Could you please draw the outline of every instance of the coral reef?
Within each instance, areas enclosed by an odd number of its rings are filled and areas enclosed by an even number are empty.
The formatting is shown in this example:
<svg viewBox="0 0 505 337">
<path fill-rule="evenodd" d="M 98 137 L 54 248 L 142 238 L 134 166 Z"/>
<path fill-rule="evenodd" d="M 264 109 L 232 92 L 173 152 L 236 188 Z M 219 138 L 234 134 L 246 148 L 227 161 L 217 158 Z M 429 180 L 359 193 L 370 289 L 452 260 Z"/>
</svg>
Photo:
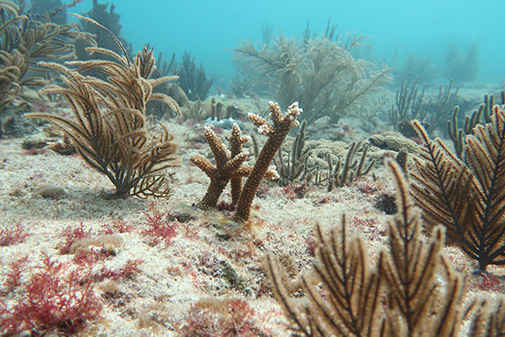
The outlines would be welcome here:
<svg viewBox="0 0 505 337">
<path fill-rule="evenodd" d="M 71 139 L 82 158 L 92 167 L 107 176 L 116 188 L 114 195 L 121 198 L 130 195 L 141 196 L 167 196 L 169 188 L 165 186 L 165 170 L 177 164 L 176 151 L 177 144 L 172 141 L 172 137 L 164 125 L 160 123 L 161 131 L 156 137 L 150 137 L 146 125 L 145 107 L 148 100 L 155 99 L 163 101 L 178 111 L 177 103 L 168 96 L 152 93 L 152 88 L 160 83 L 174 80 L 174 77 L 165 77 L 154 80 L 147 80 L 154 67 L 154 58 L 151 50 L 145 48 L 137 54 L 132 64 L 126 56 L 120 56 L 111 50 L 90 47 L 90 51 L 107 55 L 116 59 L 116 61 L 99 60 L 67 62 L 69 66 L 78 66 L 75 70 L 55 63 L 42 63 L 41 65 L 64 74 L 63 79 L 67 87 L 52 85 L 43 89 L 41 93 L 52 94 L 61 94 L 71 105 L 75 120 L 53 114 L 45 113 L 36 113 L 26 114 L 27 118 L 46 118 L 54 125 L 59 128 Z M 108 76 L 108 82 L 89 76 L 85 77 L 80 73 L 89 69 L 99 71 Z"/>
<path fill-rule="evenodd" d="M 187 52 L 183 57 L 189 82 L 201 81 L 206 92 L 189 98 L 177 83 L 175 53 L 165 63 L 148 44 L 133 56 L 119 37 L 119 16 L 113 5 L 88 2 L 97 21 L 71 13 L 111 45 L 88 48 L 92 59 L 73 61 L 75 39 L 91 37 L 73 28 L 58 36 L 62 49 L 46 48 L 44 40 L 33 46 L 33 59 L 21 44 L 36 33 L 64 29 L 53 21 L 80 0 L 64 5 L 58 0 L 31 1 L 43 9 L 32 15 L 22 8 L 30 0 L 0 1 L 0 96 L 0 116 L 27 114 L 37 133 L 25 139 L 15 138 L 19 133 L 9 133 L 16 121 L 4 119 L 0 149 L 0 336 L 48 335 L 117 336 L 343 336 L 394 337 L 463 336 L 492 337 L 505 336 L 505 105 L 497 106 L 492 95 L 463 123 L 459 113 L 468 113 L 480 99 L 480 87 L 467 85 L 458 90 L 453 82 L 441 87 L 420 87 L 415 76 L 406 77 L 396 96 L 385 88 L 390 70 L 358 58 L 369 51 L 357 48 L 363 38 L 350 33 L 346 42 L 329 19 L 324 34 L 311 32 L 309 21 L 301 38 L 272 37 L 272 27 L 264 25 L 264 44 L 257 48 L 244 41 L 235 52 L 239 76 L 230 88 L 222 76 L 216 84 L 217 95 L 205 98 L 212 83 Z M 465 106 L 455 111 L 448 130 L 460 156 L 451 153 L 439 140 L 432 141 L 427 134 L 445 120 L 458 95 Z M 47 86 L 38 92 L 25 88 L 42 69 Z M 388 110 L 397 131 L 389 131 Z M 201 89 L 189 85 L 188 95 Z M 38 48 L 50 54 L 40 58 Z"/>
</svg>

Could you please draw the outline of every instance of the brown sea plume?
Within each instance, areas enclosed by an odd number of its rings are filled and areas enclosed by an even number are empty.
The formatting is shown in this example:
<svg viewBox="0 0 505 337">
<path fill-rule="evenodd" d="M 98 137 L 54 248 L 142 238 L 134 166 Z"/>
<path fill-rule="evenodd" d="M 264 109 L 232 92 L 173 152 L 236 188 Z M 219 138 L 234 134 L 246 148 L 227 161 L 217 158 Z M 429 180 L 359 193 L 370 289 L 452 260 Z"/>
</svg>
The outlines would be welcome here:
<svg viewBox="0 0 505 337">
<path fill-rule="evenodd" d="M 71 61 L 64 65 L 41 62 L 40 66 L 62 73 L 62 77 L 65 87 L 57 85 L 49 85 L 42 90 L 41 94 L 60 94 L 71 104 L 73 119 L 49 113 L 30 113 L 25 117 L 34 118 L 46 118 L 54 125 L 59 128 L 69 137 L 84 160 L 93 168 L 106 175 L 116 188 L 113 196 L 124 197 L 131 195 L 142 197 L 149 196 L 160 197 L 167 196 L 169 189 L 165 183 L 166 169 L 178 164 L 176 153 L 177 146 L 167 128 L 160 122 L 156 136 L 151 136 L 146 125 L 146 103 L 151 100 L 160 100 L 169 105 L 175 112 L 180 113 L 178 104 L 169 96 L 153 92 L 153 87 L 163 83 L 175 80 L 177 76 L 148 79 L 155 67 L 152 49 L 144 47 L 131 62 L 126 55 L 122 56 L 110 50 L 99 48 L 87 48 L 91 52 L 109 56 L 114 60 Z M 82 74 L 88 70 L 95 70 L 106 75 L 107 81 Z"/>
</svg>

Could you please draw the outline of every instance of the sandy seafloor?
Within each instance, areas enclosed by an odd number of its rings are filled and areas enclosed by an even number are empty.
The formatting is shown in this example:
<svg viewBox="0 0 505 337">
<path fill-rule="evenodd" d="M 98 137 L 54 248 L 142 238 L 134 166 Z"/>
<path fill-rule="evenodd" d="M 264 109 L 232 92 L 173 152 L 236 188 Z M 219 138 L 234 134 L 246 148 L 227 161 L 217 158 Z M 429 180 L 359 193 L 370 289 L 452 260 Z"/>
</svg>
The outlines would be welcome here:
<svg viewBox="0 0 505 337">
<path fill-rule="evenodd" d="M 314 224 L 319 223 L 325 231 L 339 225 L 343 214 L 347 215 L 351 230 L 360 232 L 366 238 L 372 263 L 386 239 L 387 220 L 392 217 L 374 207 L 379 195 L 393 193 L 392 181 L 383 164 L 384 158 L 394 156 L 393 151 L 370 148 L 371 156 L 377 160 L 373 171 L 375 181 L 371 174 L 330 192 L 324 187 L 311 186 L 303 198 L 295 197 L 290 190 L 269 182 L 255 200 L 251 224 L 245 228 L 225 222 L 230 214 L 225 211 L 202 211 L 192 206 L 204 195 L 209 181 L 202 171 L 188 162 L 191 153 L 199 153 L 209 158 L 211 153 L 202 136 L 203 123 L 178 123 L 172 119 L 164 121 L 179 144 L 179 154 L 182 159 L 181 167 L 172 169 L 171 194 L 168 199 L 147 199 L 105 200 L 101 194 L 114 189 L 108 179 L 86 165 L 80 157 L 60 155 L 50 150 L 34 155 L 21 148 L 22 139 L 0 139 L 0 228 L 8 228 L 20 223 L 30 234 L 22 243 L 0 247 L 0 283 L 5 281 L 7 264 L 27 255 L 27 271 L 22 275 L 25 282 L 40 263 L 43 252 L 55 260 L 69 263 L 69 268 L 75 267 L 75 254 L 60 254 L 59 248 L 64 241 L 60 233 L 68 226 L 76 228 L 82 223 L 96 238 L 101 230 L 121 220 L 134 229 L 130 232 L 116 234 L 116 243 L 109 248 L 116 254 L 100 261 L 90 267 L 94 272 L 104 267 L 120 269 L 129 260 L 141 259 L 140 272 L 132 278 L 97 282 L 93 290 L 103 303 L 102 318 L 91 323 L 79 336 L 139 336 L 182 335 L 194 321 L 194 308 L 211 308 L 236 299 L 244 299 L 253 310 L 247 319 L 259 336 L 287 336 L 287 321 L 271 293 L 268 281 L 262 269 L 262 256 L 269 250 L 291 264 L 293 272 L 301 272 L 310 268 L 314 261 Z M 169 244 L 161 243 L 151 246 L 149 238 L 140 232 L 147 228 L 147 214 L 152 215 L 154 210 L 165 213 L 170 224 L 177 223 L 176 235 Z M 473 263 L 456 249 L 446 248 L 456 269 L 469 276 Z M 64 188 L 65 193 L 54 199 L 33 195 L 33 190 L 44 183 Z M 12 293 L 2 297 L 8 305 L 14 305 L 21 294 Z M 308 146 L 336 147 L 329 141 L 308 141 Z M 230 194 L 228 188 L 220 200 L 230 202 Z M 503 274 L 502 270 L 490 268 L 492 272 Z M 210 321 L 218 318 L 207 314 Z M 230 132 L 225 130 L 221 138 Z M 263 142 L 264 136 L 256 136 Z"/>
</svg>

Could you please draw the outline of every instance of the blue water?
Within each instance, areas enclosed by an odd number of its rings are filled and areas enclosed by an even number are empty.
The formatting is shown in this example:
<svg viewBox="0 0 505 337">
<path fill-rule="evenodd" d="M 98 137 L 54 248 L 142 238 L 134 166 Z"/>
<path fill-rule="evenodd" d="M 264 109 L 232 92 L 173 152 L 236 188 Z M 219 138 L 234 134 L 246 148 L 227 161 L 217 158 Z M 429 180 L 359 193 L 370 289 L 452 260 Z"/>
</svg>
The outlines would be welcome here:
<svg viewBox="0 0 505 337">
<path fill-rule="evenodd" d="M 500 83 L 505 77 L 505 42 L 503 24 L 505 13 L 505 0 L 474 1 L 464 0 L 383 1 L 365 0 L 343 1 L 291 1 L 281 0 L 231 1 L 145 0 L 141 1 L 117 0 L 115 12 L 121 15 L 122 35 L 133 44 L 135 51 L 148 42 L 168 57 L 176 51 L 178 61 L 185 50 L 190 51 L 197 63 L 203 63 L 207 72 L 218 84 L 234 75 L 231 49 L 236 48 L 241 40 L 261 41 L 262 27 L 264 23 L 272 25 L 274 35 L 282 34 L 300 38 L 309 18 L 312 32 L 324 33 L 329 16 L 338 25 L 338 33 L 355 32 L 359 35 L 369 35 L 367 41 L 372 48 L 372 56 L 378 64 L 383 62 L 387 65 L 400 66 L 402 60 L 412 53 L 422 58 L 430 57 L 435 67 L 443 67 L 448 47 L 452 42 L 464 56 L 473 43 L 477 43 L 479 52 L 479 82 Z M 86 11 L 91 7 L 91 0 L 85 0 L 71 11 L 79 13 Z"/>
</svg>

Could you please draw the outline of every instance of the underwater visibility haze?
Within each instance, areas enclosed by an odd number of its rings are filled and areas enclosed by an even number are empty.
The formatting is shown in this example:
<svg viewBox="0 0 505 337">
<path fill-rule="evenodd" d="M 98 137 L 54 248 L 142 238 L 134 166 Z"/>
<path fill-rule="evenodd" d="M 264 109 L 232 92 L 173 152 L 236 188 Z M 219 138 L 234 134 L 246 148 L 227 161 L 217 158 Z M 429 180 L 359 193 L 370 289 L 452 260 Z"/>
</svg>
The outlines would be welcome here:
<svg viewBox="0 0 505 337">
<path fill-rule="evenodd" d="M 505 337 L 505 43 L 502 25 L 505 1 L 430 0 L 420 1 L 310 1 L 34 0 L 0 0 L 0 296 L 0 336 L 323 336 L 378 337 L 439 336 Z"/>
<path fill-rule="evenodd" d="M 438 0 L 416 1 L 387 0 L 383 1 L 364 0 L 350 1 L 331 0 L 301 1 L 274 0 L 240 1 L 162 1 L 148 0 L 141 2 L 124 0 L 115 2 L 115 11 L 122 16 L 123 36 L 134 45 L 134 51 L 149 42 L 159 51 L 169 54 L 176 52 L 180 55 L 188 49 L 199 62 L 203 62 L 214 78 L 233 76 L 232 54 L 230 50 L 236 48 L 238 41 L 249 39 L 262 42 L 262 29 L 265 24 L 270 27 L 274 36 L 281 34 L 300 38 L 309 19 L 312 31 L 319 34 L 324 33 L 329 17 L 336 26 L 338 34 L 354 33 L 368 37 L 365 41 L 370 49 L 366 56 L 378 63 L 383 62 L 389 66 L 400 67 L 409 56 L 414 55 L 421 59 L 430 58 L 434 66 L 442 71 L 451 44 L 464 56 L 475 43 L 478 50 L 479 79 L 486 81 L 500 81 L 505 75 L 505 46 L 500 25 L 505 8 L 505 3 L 499 0 L 475 1 Z M 91 1 L 85 1 L 75 8 L 84 12 L 89 9 Z"/>
</svg>

